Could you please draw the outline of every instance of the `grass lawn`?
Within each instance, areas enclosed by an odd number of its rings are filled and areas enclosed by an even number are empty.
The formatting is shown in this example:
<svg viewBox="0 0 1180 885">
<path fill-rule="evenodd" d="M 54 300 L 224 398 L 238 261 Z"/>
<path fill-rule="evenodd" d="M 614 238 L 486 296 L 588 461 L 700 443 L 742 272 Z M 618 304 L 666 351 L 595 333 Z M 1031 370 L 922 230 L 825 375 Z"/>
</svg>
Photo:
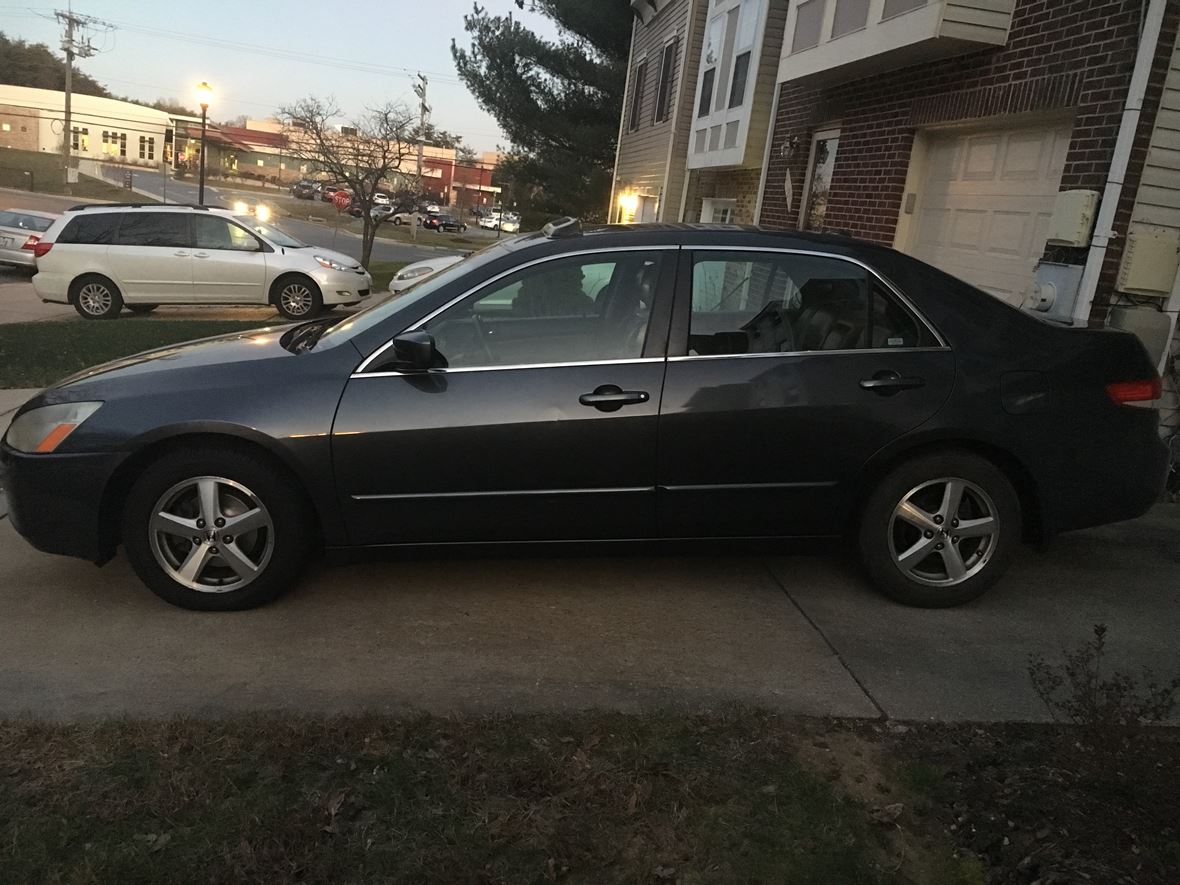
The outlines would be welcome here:
<svg viewBox="0 0 1180 885">
<path fill-rule="evenodd" d="M 838 885 L 913 881 L 893 852 L 888 829 L 872 823 L 864 807 L 797 758 L 787 721 L 755 713 L 700 716 L 591 714 L 569 716 L 519 716 L 477 719 L 368 717 L 325 719 L 258 717 L 217 722 L 119 723 L 67 726 L 0 723 L 0 881 L 93 883 L 318 882 L 675 882 L 688 883 L 779 882 Z M 922 880 L 945 885 L 966 881 L 946 850 L 946 864 L 927 868 Z"/>
<path fill-rule="evenodd" d="M 362 230 L 362 222 L 347 215 L 338 216 L 332 205 L 318 200 L 301 200 L 285 196 L 279 197 L 272 191 L 272 196 L 260 200 L 276 210 L 279 217 L 290 217 L 302 220 L 312 218 L 321 220 L 330 229 L 339 222 L 342 230 L 360 234 Z M 490 243 L 491 239 L 477 235 L 439 232 L 419 229 L 416 241 L 411 238 L 411 231 L 409 225 L 396 225 L 384 222 L 377 227 L 377 237 L 409 244 L 435 246 L 458 250 L 478 249 Z M 478 225 L 473 218 L 468 227 L 474 228 Z"/>
<path fill-rule="evenodd" d="M 64 194 L 60 154 L 0 148 L 0 186 L 15 187 L 40 193 Z M 71 195 L 82 199 L 118 202 L 155 202 L 152 199 L 106 182 L 81 175 L 78 182 L 71 186 Z M 32 178 L 21 175 L 25 172 L 32 172 Z"/>
<path fill-rule="evenodd" d="M 409 262 L 372 261 L 368 269 L 373 277 L 373 293 L 383 293 L 387 291 L 389 283 L 395 274 L 403 268 Z"/>
<path fill-rule="evenodd" d="M 66 320 L 49 322 L 0 324 L 0 388 L 43 387 L 73 373 L 97 364 L 149 349 L 192 339 L 262 327 L 266 322 L 233 320 L 171 320 L 148 316 L 124 316 L 114 321 Z"/>
</svg>

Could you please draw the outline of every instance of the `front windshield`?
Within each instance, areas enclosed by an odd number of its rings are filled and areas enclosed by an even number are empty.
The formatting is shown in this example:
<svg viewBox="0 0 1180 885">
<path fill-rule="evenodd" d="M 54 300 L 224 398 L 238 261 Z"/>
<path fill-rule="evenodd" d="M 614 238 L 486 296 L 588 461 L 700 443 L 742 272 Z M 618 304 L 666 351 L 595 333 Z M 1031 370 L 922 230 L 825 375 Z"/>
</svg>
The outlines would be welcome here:
<svg viewBox="0 0 1180 885">
<path fill-rule="evenodd" d="M 500 254 L 503 246 L 499 243 L 470 254 L 452 265 L 428 277 L 399 296 L 389 296 L 354 314 L 345 321 L 335 325 L 324 333 L 321 340 L 337 337 L 348 337 L 366 331 L 395 313 L 412 306 L 448 284 L 470 272 L 477 265 L 492 260 Z"/>
<path fill-rule="evenodd" d="M 291 236 L 273 225 L 260 222 L 255 216 L 235 216 L 236 220 L 265 237 L 276 245 L 287 248 L 307 248 L 306 244 Z"/>
</svg>

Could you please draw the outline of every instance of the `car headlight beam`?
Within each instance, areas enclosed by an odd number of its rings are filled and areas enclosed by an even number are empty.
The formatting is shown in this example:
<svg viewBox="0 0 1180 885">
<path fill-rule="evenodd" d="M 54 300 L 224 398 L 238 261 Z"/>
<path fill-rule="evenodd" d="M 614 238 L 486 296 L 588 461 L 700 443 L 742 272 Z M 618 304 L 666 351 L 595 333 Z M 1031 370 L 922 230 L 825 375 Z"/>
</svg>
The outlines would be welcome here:
<svg viewBox="0 0 1180 885">
<path fill-rule="evenodd" d="M 12 423 L 5 437 L 7 444 L 17 451 L 32 454 L 46 454 L 54 452 L 76 428 L 95 413 L 102 404 L 101 402 L 77 402 L 44 406 L 20 414 Z"/>
</svg>

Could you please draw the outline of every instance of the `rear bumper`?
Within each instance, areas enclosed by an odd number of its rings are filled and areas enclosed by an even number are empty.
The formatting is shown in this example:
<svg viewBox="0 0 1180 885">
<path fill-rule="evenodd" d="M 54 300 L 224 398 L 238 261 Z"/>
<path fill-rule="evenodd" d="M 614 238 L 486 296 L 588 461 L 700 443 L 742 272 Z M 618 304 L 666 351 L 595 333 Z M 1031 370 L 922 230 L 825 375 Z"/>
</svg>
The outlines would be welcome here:
<svg viewBox="0 0 1180 885">
<path fill-rule="evenodd" d="M 105 562 L 113 555 L 117 533 L 111 526 L 104 527 L 101 512 L 104 492 L 112 475 L 124 456 L 119 453 L 91 454 L 31 455 L 17 452 L 7 445 L 0 442 L 0 483 L 6 491 L 10 519 L 14 527 L 32 546 L 44 552 L 77 557 L 98 563 Z"/>
<path fill-rule="evenodd" d="M 31 251 L 19 249 L 0 248 L 0 264 L 10 264 L 25 267 L 35 267 L 35 257 Z"/>
<path fill-rule="evenodd" d="M 32 277 L 35 293 L 44 302 L 69 304 L 69 281 L 64 275 L 49 273 L 41 270 Z"/>
</svg>

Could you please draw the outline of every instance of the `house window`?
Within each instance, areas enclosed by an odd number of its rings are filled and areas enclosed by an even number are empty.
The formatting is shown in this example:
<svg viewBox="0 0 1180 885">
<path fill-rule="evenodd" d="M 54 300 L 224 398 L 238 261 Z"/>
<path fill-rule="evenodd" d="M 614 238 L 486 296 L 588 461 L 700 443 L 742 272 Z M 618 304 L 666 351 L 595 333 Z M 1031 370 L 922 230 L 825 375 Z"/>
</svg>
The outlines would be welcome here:
<svg viewBox="0 0 1180 885">
<path fill-rule="evenodd" d="M 638 64 L 635 70 L 629 120 L 629 131 L 634 131 L 639 128 L 647 64 L 644 60 Z"/>
<path fill-rule="evenodd" d="M 9 132 L 11 131 L 11 123 L 4 123 L 0 125 L 0 131 Z"/>
<path fill-rule="evenodd" d="M 118 138 L 119 154 L 120 158 L 126 158 L 127 154 L 127 137 L 125 133 L 121 133 Z"/>
<path fill-rule="evenodd" d="M 154 147 L 155 139 L 151 137 L 139 136 L 139 159 L 154 160 Z"/>
<path fill-rule="evenodd" d="M 792 53 L 812 48 L 819 44 L 825 9 L 825 0 L 807 0 L 797 7 L 795 30 L 792 41 L 791 49 Z"/>
<path fill-rule="evenodd" d="M 698 117 L 703 117 L 709 114 L 711 106 L 714 82 L 716 71 L 715 69 L 710 69 L 703 74 L 700 101 L 698 111 Z"/>
<path fill-rule="evenodd" d="M 660 77 L 657 92 L 655 116 L 655 122 L 661 122 L 668 118 L 677 45 L 677 41 L 673 40 L 664 47 L 661 60 Z"/>
<path fill-rule="evenodd" d="M 751 52 L 747 51 L 738 56 L 735 62 L 728 107 L 732 109 L 742 105 L 745 96 Z"/>
<path fill-rule="evenodd" d="M 154 160 L 155 154 L 155 138 L 150 136 L 147 140 L 147 159 Z"/>
<path fill-rule="evenodd" d="M 707 198 L 702 201 L 701 223 L 712 223 L 725 224 L 732 223 L 736 209 L 736 199 Z"/>
<path fill-rule="evenodd" d="M 926 0 L 885 0 L 882 16 L 882 20 L 887 19 L 908 12 L 926 5 Z"/>
<path fill-rule="evenodd" d="M 71 132 L 71 145 L 73 150 L 88 151 L 88 128 L 72 127 Z"/>
<path fill-rule="evenodd" d="M 264 160 L 259 158 L 256 162 L 256 163 L 258 167 L 264 167 Z"/>
<path fill-rule="evenodd" d="M 867 22 L 869 7 L 869 0 L 836 0 L 832 30 L 832 39 L 864 28 Z"/>
<path fill-rule="evenodd" d="M 825 130 L 815 134 L 813 139 L 808 179 L 800 220 L 800 229 L 812 231 L 822 231 L 825 226 L 825 220 L 840 134 L 839 130 Z"/>
</svg>

